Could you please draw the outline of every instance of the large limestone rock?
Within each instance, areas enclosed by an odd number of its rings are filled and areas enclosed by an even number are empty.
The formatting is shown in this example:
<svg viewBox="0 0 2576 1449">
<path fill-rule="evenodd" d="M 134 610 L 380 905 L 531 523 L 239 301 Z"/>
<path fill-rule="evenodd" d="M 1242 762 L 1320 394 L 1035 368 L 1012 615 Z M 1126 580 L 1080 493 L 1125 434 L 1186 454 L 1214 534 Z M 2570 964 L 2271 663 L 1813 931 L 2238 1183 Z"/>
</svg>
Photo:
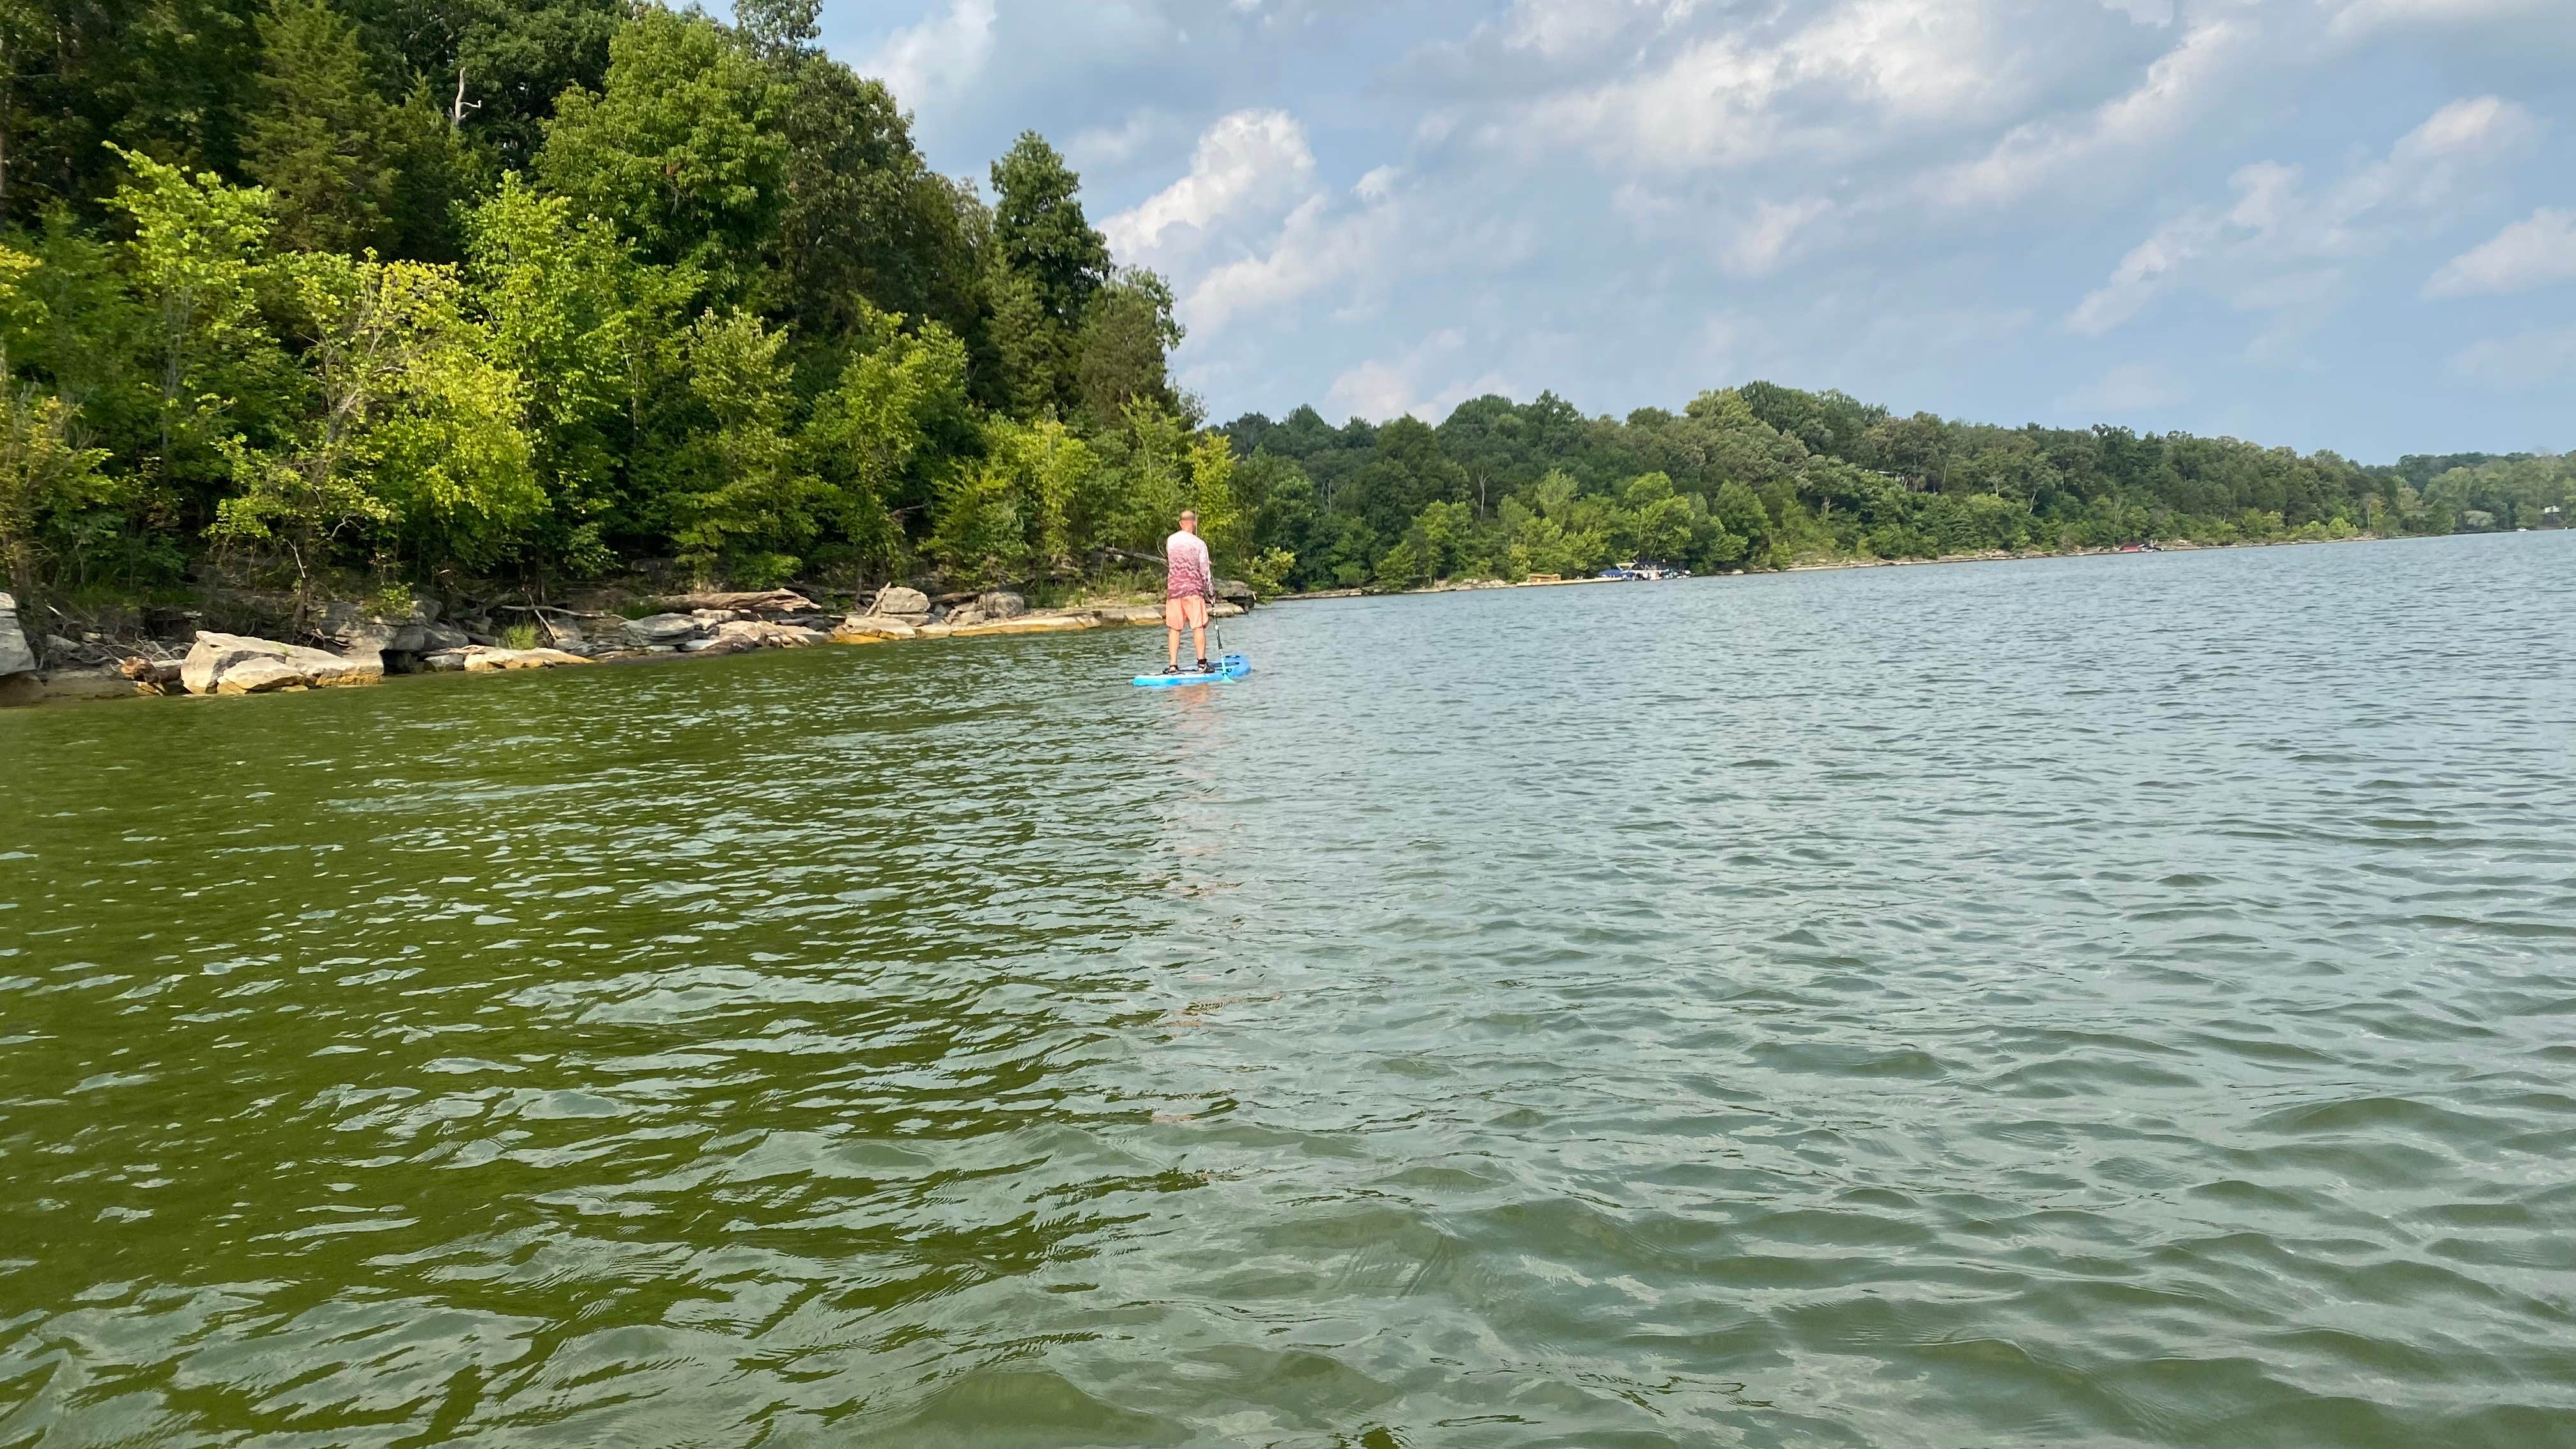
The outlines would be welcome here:
<svg viewBox="0 0 2576 1449">
<path fill-rule="evenodd" d="M 343 601 L 325 606 L 314 632 L 335 645 L 344 654 L 357 655 L 369 652 L 421 653 L 428 647 L 427 629 L 435 620 L 440 607 L 433 601 L 416 602 L 408 614 L 396 617 L 370 611 L 364 604 Z"/>
<path fill-rule="evenodd" d="M 872 615 L 902 618 L 916 623 L 927 618 L 931 608 L 931 600 L 922 591 L 904 586 L 889 586 L 879 592 L 869 611 Z"/>
<path fill-rule="evenodd" d="M 21 674 L 33 673 L 37 667 L 37 662 L 20 625 L 14 596 L 0 592 L 0 678 Z"/>
<path fill-rule="evenodd" d="M 1093 612 L 1101 622 L 1109 624 L 1136 625 L 1161 624 L 1165 622 L 1165 610 L 1157 606 L 1124 606 L 1099 609 Z"/>
<path fill-rule="evenodd" d="M 1098 616 L 1088 613 L 1026 616 L 1007 620 L 997 620 L 951 627 L 949 632 L 956 637 L 975 637 L 997 635 L 1064 632 L 1098 627 Z"/>
<path fill-rule="evenodd" d="M 481 646 L 470 646 L 459 653 L 464 672 L 488 672 L 590 664 L 588 658 L 561 650 L 548 648 L 521 650 Z"/>
<path fill-rule="evenodd" d="M 578 617 L 569 611 L 540 607 L 534 611 L 536 623 L 543 637 L 553 647 L 572 649 L 584 646 L 588 643 Z"/>
<path fill-rule="evenodd" d="M 692 613 L 665 613 L 641 619 L 629 620 L 622 627 L 630 642 L 643 646 L 674 643 L 697 636 L 704 627 Z"/>
<path fill-rule="evenodd" d="M 829 637 L 818 631 L 798 626 L 758 621 L 734 621 L 719 625 L 714 639 L 718 645 L 739 648 L 788 648 L 805 647 L 824 642 Z"/>
<path fill-rule="evenodd" d="M 265 692 L 292 687 L 332 687 L 375 683 L 383 678 L 382 660 L 373 650 L 353 657 L 246 636 L 201 631 L 180 669 L 182 683 L 191 694 L 231 694 Z"/>
<path fill-rule="evenodd" d="M 852 615 L 841 622 L 832 635 L 834 642 L 849 644 L 879 643 L 914 638 L 917 631 L 912 624 L 896 619 L 863 615 Z"/>
<path fill-rule="evenodd" d="M 225 694 L 256 694 L 292 688 L 311 688 L 312 680 L 308 673 L 280 656 L 250 655 L 239 660 L 223 672 L 214 692 Z"/>
<path fill-rule="evenodd" d="M 1214 588 L 1219 600 L 1236 604 L 1247 610 L 1254 606 L 1257 596 L 1251 585 L 1241 580 L 1219 579 L 1214 581 Z"/>
<path fill-rule="evenodd" d="M 1027 615 L 1029 610 L 1024 597 L 1016 592 L 996 590 L 984 593 L 977 600 L 975 605 L 986 622 L 1016 619 Z"/>
</svg>

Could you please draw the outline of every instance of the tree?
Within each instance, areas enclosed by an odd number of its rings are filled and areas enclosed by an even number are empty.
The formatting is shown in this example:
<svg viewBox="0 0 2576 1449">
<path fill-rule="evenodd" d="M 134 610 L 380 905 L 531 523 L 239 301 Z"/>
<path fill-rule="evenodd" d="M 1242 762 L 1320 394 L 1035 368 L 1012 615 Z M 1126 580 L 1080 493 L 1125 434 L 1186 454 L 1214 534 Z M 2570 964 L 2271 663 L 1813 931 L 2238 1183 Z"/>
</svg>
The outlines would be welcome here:
<svg viewBox="0 0 2576 1449">
<path fill-rule="evenodd" d="M 297 386 L 292 369 L 258 311 L 258 290 L 265 272 L 261 253 L 273 227 L 271 198 L 264 189 L 231 187 L 211 173 L 190 174 L 134 152 L 122 152 L 135 180 L 120 188 L 113 202 L 133 223 L 130 264 L 135 287 L 152 320 L 148 356 L 157 384 L 154 412 L 156 447 L 148 466 L 166 477 L 190 480 L 205 478 L 248 411 L 256 425 L 265 402 L 282 406 Z"/>
<path fill-rule="evenodd" d="M 1169 383 L 1167 356 L 1185 334 L 1173 315 L 1174 299 L 1167 283 L 1150 271 L 1126 271 L 1092 298 L 1078 337 L 1075 381 L 1083 416 L 1096 427 L 1120 417 L 1129 404 L 1141 400 L 1176 413 L 1185 411 L 1184 401 Z"/>
<path fill-rule="evenodd" d="M 560 99 L 536 163 L 544 185 L 572 199 L 578 211 L 609 221 L 653 262 L 689 267 L 704 278 L 708 296 L 738 302 L 752 295 L 784 206 L 788 144 L 775 127 L 787 100 L 778 78 L 732 34 L 704 16 L 646 7 L 615 34 L 603 92 L 569 91 Z"/>
<path fill-rule="evenodd" d="M 936 322 L 924 322 L 917 337 L 900 331 L 904 319 L 889 314 L 868 313 L 869 336 L 843 370 L 836 387 L 818 399 L 801 444 L 817 475 L 828 486 L 841 535 L 868 561 L 893 562 L 902 543 L 899 513 L 925 508 L 948 473 L 953 457 L 977 439 L 966 393 L 966 355 L 961 341 Z M 1049 472 L 1046 487 L 1066 489 L 1052 506 L 1059 520 L 1072 483 Z M 1060 535 L 1051 544 L 1055 555 L 1065 552 Z"/>
<path fill-rule="evenodd" d="M 398 174 L 394 155 L 401 149 L 395 112 L 372 88 L 356 30 L 323 0 L 274 0 L 259 27 L 264 50 L 258 90 L 262 104 L 247 127 L 245 169 L 274 197 L 278 241 L 301 250 L 348 252 L 385 245 Z"/>
<path fill-rule="evenodd" d="M 110 456 L 107 450 L 84 446 L 74 436 L 73 410 L 60 399 L 30 386 L 11 386 L 0 414 L 0 581 L 22 597 L 37 593 L 48 557 L 78 560 L 87 517 L 120 500 L 116 481 L 101 474 L 98 466 Z M 27 295 L 25 282 L 42 264 L 37 256 L 0 244 L 0 314 L 13 334 L 40 320 L 43 303 Z M 0 356 L 0 375 L 7 372 L 6 356 Z"/>
<path fill-rule="evenodd" d="M 1004 267 L 1030 281 L 1045 317 L 1070 331 L 1078 327 L 1091 297 L 1110 282 L 1113 267 L 1104 237 L 1089 225 L 1079 199 L 1079 177 L 1036 131 L 1023 132 L 1013 149 L 990 167 L 996 195 L 993 234 Z"/>
<path fill-rule="evenodd" d="M 997 418 L 989 425 L 986 458 L 962 471 L 944 488 L 934 551 L 955 581 L 973 586 L 1074 576 L 1072 510 L 1081 489 L 1099 475 L 1099 458 L 1062 423 L 1049 419 L 1027 424 Z"/>
<path fill-rule="evenodd" d="M 687 280 L 635 258 L 632 246 L 599 218 L 574 219 L 568 199 L 541 194 L 518 177 L 506 177 L 497 192 L 468 215 L 466 226 L 473 297 L 490 327 L 492 356 L 526 380 L 534 465 L 551 500 L 541 541 L 549 557 L 578 574 L 600 573 L 616 563 L 607 541 L 614 535 L 639 535 L 654 525 L 629 485 L 629 459 L 682 380 L 683 305 L 691 288 Z"/>
<path fill-rule="evenodd" d="M 337 255 L 308 255 L 285 264 L 283 280 L 302 335 L 312 408 L 265 447 L 236 435 L 221 442 L 239 492 L 223 500 L 213 532 L 221 539 L 284 548 L 295 571 L 299 615 L 310 605 L 315 574 L 343 538 L 380 529 L 379 546 L 412 545 L 471 564 L 491 564 L 544 510 L 546 499 L 531 466 L 531 449 L 517 422 L 524 402 L 520 379 L 484 356 L 485 333 L 462 314 L 460 281 L 448 268 L 408 262 L 364 262 Z"/>
<path fill-rule="evenodd" d="M 522 170 L 531 165 L 558 97 L 569 89 L 598 90 L 604 82 L 612 39 L 627 14 L 622 0 L 344 0 L 388 74 L 413 76 L 435 102 L 433 109 L 452 132 L 487 149 L 502 170 Z"/>
<path fill-rule="evenodd" d="M 778 125 L 787 145 L 784 204 L 776 240 L 777 291 L 771 304 L 793 315 L 801 338 L 811 347 L 863 330 L 862 310 L 872 308 L 936 319 L 962 338 L 977 334 L 981 302 L 974 216 L 981 206 L 960 195 L 957 185 L 931 172 L 915 145 L 907 119 L 887 87 L 812 49 L 811 0 L 766 0 L 767 9 L 736 8 L 780 80 L 785 98 Z"/>
<path fill-rule="evenodd" d="M 821 535 L 832 496 L 793 445 L 791 433 L 795 394 L 781 352 L 785 337 L 742 311 L 702 315 L 687 340 L 688 392 L 698 411 L 698 421 L 677 450 L 670 497 L 671 539 L 680 547 L 680 560 L 703 578 L 733 577 L 760 587 L 782 582 L 802 566 L 802 555 Z"/>
<path fill-rule="evenodd" d="M 1668 475 L 1654 473 L 1637 477 L 1626 487 L 1623 500 L 1630 514 L 1626 529 L 1639 561 L 1672 564 L 1690 557 L 1695 522 L 1689 501 L 1677 494 Z"/>
</svg>

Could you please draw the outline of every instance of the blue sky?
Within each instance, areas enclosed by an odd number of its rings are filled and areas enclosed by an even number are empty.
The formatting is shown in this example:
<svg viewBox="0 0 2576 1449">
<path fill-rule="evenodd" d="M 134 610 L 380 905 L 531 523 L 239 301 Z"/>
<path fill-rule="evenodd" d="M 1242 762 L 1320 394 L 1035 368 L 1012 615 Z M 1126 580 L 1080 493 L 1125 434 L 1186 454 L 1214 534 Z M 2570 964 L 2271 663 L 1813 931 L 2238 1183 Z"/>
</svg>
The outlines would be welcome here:
<svg viewBox="0 0 2576 1449">
<path fill-rule="evenodd" d="M 1554 390 L 1590 413 L 1679 405 L 1701 390 L 1760 377 L 1963 418 L 2215 432 L 2385 462 L 2404 452 L 2576 446 L 2576 0 L 1080 0 L 826 0 L 824 39 L 835 54 L 893 83 L 934 166 L 975 177 L 1024 127 L 1045 132 L 1084 173 L 1087 208 L 1122 256 L 1172 279 L 1189 333 L 1176 366 L 1216 419 L 1313 402 L 1330 417 L 1438 416 L 1467 396 Z"/>
</svg>

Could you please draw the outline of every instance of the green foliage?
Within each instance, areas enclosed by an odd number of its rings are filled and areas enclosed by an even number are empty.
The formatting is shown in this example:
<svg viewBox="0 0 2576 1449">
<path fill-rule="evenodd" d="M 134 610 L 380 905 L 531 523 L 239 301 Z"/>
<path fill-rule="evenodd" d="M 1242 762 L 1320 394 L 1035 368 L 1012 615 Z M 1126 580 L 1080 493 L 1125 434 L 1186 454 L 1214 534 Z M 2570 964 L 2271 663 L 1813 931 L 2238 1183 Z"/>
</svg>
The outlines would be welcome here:
<svg viewBox="0 0 2576 1449">
<path fill-rule="evenodd" d="M 498 189 L 467 218 L 468 265 L 475 300 L 489 323 L 491 356 L 526 379 L 533 468 L 552 501 L 538 542 L 540 554 L 579 575 L 602 572 L 616 561 L 605 540 L 614 531 L 637 533 L 648 529 L 627 463 L 659 401 L 681 385 L 683 317 L 689 283 L 669 270 L 641 263 L 607 223 L 594 218 L 575 222 L 568 199 L 541 194 L 519 177 L 506 175 Z"/>
<path fill-rule="evenodd" d="M 987 455 L 979 464 L 960 473 L 942 489 L 933 550 L 959 581 L 977 587 L 1000 583 L 1029 583 L 1073 573 L 1071 512 L 1079 489 L 1100 475 L 1098 456 L 1064 425 L 1050 419 L 1023 425 L 999 418 L 990 424 Z"/>
<path fill-rule="evenodd" d="M 1044 316 L 1069 330 L 1078 326 L 1093 295 L 1109 283 L 1113 266 L 1105 239 L 1088 222 L 1078 197 L 1079 179 L 1056 150 L 1034 131 L 1024 132 L 1009 153 L 992 164 L 991 179 L 996 195 L 993 235 L 1001 265 L 1031 281 Z"/>
<path fill-rule="evenodd" d="M 803 439 L 806 453 L 829 491 L 842 536 L 867 561 L 890 565 L 902 550 L 901 513 L 927 505 L 942 477 L 946 463 L 975 428 L 966 395 L 966 355 L 962 342 L 936 322 L 925 323 L 916 337 L 899 332 L 900 318 L 871 310 L 863 315 L 870 332 L 862 350 L 845 365 L 837 386 L 817 400 Z"/>
<path fill-rule="evenodd" d="M 726 20 L 639 0 L 0 0 L 0 372 L 0 567 L 21 591 L 157 588 L 206 547 L 303 593 L 351 572 L 410 588 L 461 570 L 543 581 L 670 559 L 701 577 L 755 585 L 823 574 L 1066 592 L 1156 554 L 1182 508 L 1194 508 L 1220 571 L 1267 591 L 1588 572 L 1637 559 L 1711 571 L 1816 560 L 2564 526 L 2576 470 L 2550 455 L 2421 456 L 2384 470 L 2221 439 L 1969 424 L 1761 382 L 1702 394 L 1682 408 L 1589 418 L 1559 397 L 1471 399 L 1441 422 L 1330 423 L 1310 408 L 1206 431 L 1168 363 L 1182 336 L 1167 283 L 1116 264 L 1062 155 L 1030 132 L 990 167 L 992 202 L 926 165 L 897 98 L 820 50 L 814 0 L 741 0 Z"/>
<path fill-rule="evenodd" d="M 378 554 L 410 547 L 471 565 L 491 562 L 542 514 L 546 500 L 531 467 L 531 447 L 519 427 L 523 390 L 517 374 L 488 360 L 486 331 L 464 317 L 460 282 L 451 269 L 411 262 L 363 262 L 329 253 L 282 261 L 278 269 L 297 323 L 312 408 L 262 445 L 237 435 L 221 443 L 237 490 L 221 502 L 213 532 L 221 540 L 281 547 L 292 561 L 301 595 L 332 550 L 344 541 L 371 545 Z"/>
<path fill-rule="evenodd" d="M 570 88 L 599 89 L 606 73 L 611 39 L 623 25 L 628 7 L 620 0 L 351 0 L 347 6 L 387 77 L 415 77 L 440 115 L 473 144 L 488 151 L 504 168 L 525 169 L 533 160 L 558 97 Z"/>
<path fill-rule="evenodd" d="M 1074 385 L 1081 415 L 1095 426 L 1119 419 L 1130 404 L 1141 401 L 1167 411 L 1180 412 L 1183 400 L 1170 384 L 1165 360 L 1185 334 L 1173 315 L 1175 301 L 1167 284 L 1158 275 L 1142 270 L 1127 272 L 1092 296 L 1076 340 Z"/>
<path fill-rule="evenodd" d="M 685 344 L 689 399 L 697 415 L 670 461 L 664 484 L 670 492 L 670 537 L 680 548 L 680 559 L 705 580 L 728 576 L 763 587 L 791 577 L 823 529 L 832 497 L 822 480 L 805 466 L 790 432 L 796 399 L 781 353 L 786 338 L 746 312 L 705 315 L 693 326 Z"/>
<path fill-rule="evenodd" d="M 17 595 L 36 596 L 58 576 L 75 591 L 85 582 L 99 543 L 114 536 L 121 491 L 116 480 L 99 471 L 108 451 L 80 446 L 73 432 L 72 410 L 58 398 L 25 387 L 9 393 L 0 414 L 0 575 Z"/>
<path fill-rule="evenodd" d="M 785 87 L 740 38 L 704 15 L 646 7 L 616 33 L 602 93 L 573 90 L 559 100 L 536 165 L 544 184 L 572 201 L 577 212 L 607 220 L 654 262 L 687 266 L 704 277 L 712 298 L 740 302 L 752 292 L 756 263 L 776 234 L 784 202 L 789 144 L 775 129 L 788 100 Z"/>
<path fill-rule="evenodd" d="M 1801 560 L 1848 556 L 1913 558 L 2109 547 L 2162 539 L 2222 543 L 2492 527 L 2564 526 L 2570 468 L 2556 458 L 2413 460 L 2399 470 L 2365 470 L 2331 454 L 2304 456 L 2223 439 L 1965 425 L 1924 414 L 1900 418 L 1847 397 L 1758 383 L 1697 397 L 1683 410 L 1587 420 L 1548 394 L 1525 406 L 1500 398 L 1471 399 L 1434 430 L 1408 419 L 1333 428 L 1308 408 L 1278 422 L 1253 414 L 1223 428 L 1243 456 L 1255 543 L 1293 554 L 1289 582 L 1302 588 L 1481 576 L 1582 575 L 1630 559 L 1707 570 L 1783 567 Z"/>
<path fill-rule="evenodd" d="M 347 252 L 386 245 L 397 180 L 395 161 L 404 144 L 398 130 L 400 113 L 372 88 L 356 28 L 322 0 L 276 0 L 259 22 L 263 51 L 259 88 L 261 107 L 248 121 L 244 169 L 272 195 L 280 242 L 302 250 Z"/>
</svg>

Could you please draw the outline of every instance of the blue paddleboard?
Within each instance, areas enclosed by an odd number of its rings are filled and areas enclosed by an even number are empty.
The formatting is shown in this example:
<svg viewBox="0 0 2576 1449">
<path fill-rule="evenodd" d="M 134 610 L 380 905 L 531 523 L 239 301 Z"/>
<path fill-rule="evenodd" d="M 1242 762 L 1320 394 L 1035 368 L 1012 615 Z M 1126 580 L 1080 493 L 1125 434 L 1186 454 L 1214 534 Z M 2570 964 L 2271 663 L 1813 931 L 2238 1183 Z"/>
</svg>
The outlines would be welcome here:
<svg viewBox="0 0 2576 1449">
<path fill-rule="evenodd" d="M 1157 688 L 1225 682 L 1242 679 L 1250 673 L 1249 661 L 1243 654 L 1226 654 L 1218 661 L 1214 670 L 1204 673 L 1192 671 L 1174 675 L 1156 674 L 1134 676 L 1132 683 L 1140 687 Z"/>
</svg>

